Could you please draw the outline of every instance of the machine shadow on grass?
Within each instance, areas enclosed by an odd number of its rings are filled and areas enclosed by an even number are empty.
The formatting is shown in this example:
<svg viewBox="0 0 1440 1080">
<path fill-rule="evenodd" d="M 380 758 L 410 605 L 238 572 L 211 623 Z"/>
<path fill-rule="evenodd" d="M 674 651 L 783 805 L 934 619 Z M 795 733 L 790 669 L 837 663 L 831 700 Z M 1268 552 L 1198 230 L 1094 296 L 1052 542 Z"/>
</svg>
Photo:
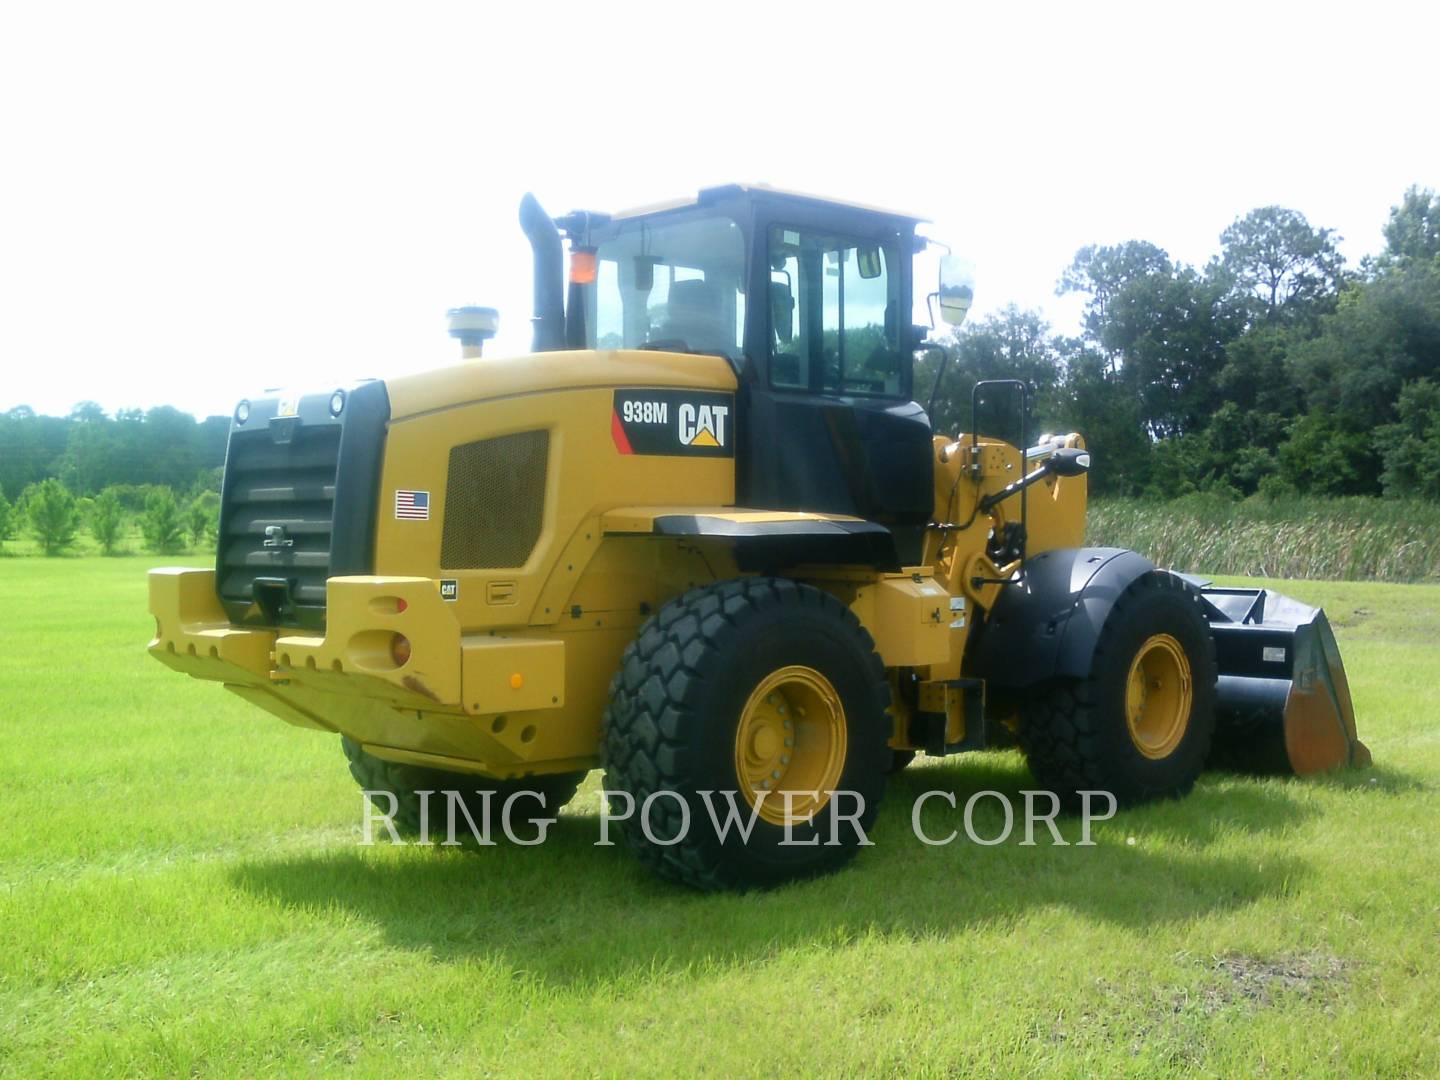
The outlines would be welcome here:
<svg viewBox="0 0 1440 1080">
<path fill-rule="evenodd" d="M 975 791 L 1001 791 L 1019 808 L 1033 780 L 1015 755 L 968 756 L 961 764 L 914 768 L 894 778 L 869 848 L 840 873 L 770 891 L 737 895 L 702 895 L 654 881 L 629 857 L 623 845 L 600 847 L 594 791 L 581 795 L 577 810 L 563 815 L 542 847 L 358 847 L 242 864 L 231 873 L 239 889 L 322 920 L 339 910 L 375 923 L 397 947 L 426 951 L 440 961 L 492 960 L 550 983 L 602 982 L 642 971 L 751 964 L 807 944 L 835 944 L 873 932 L 905 939 L 942 936 L 1013 920 L 1048 906 L 1130 929 L 1197 918 L 1289 891 L 1310 872 L 1303 861 L 1284 855 L 1236 856 L 1232 840 L 1293 827 L 1309 813 L 1281 784 L 1226 785 L 1223 792 L 1199 788 L 1189 799 L 1127 811 L 1094 829 L 1095 847 L 1079 847 L 1080 821 L 1061 817 L 1059 827 L 1071 846 L 1053 846 L 1043 824 L 1036 826 L 1036 846 L 1025 846 L 1022 819 L 1006 842 L 989 848 L 967 840 L 962 820 L 965 802 Z M 935 797 L 922 808 L 921 823 L 933 839 L 958 829 L 958 839 L 946 846 L 926 846 L 911 829 L 914 800 L 930 790 L 954 793 L 957 807 Z M 998 800 L 987 798 L 976 805 L 975 832 L 991 838 L 1004 829 Z"/>
</svg>

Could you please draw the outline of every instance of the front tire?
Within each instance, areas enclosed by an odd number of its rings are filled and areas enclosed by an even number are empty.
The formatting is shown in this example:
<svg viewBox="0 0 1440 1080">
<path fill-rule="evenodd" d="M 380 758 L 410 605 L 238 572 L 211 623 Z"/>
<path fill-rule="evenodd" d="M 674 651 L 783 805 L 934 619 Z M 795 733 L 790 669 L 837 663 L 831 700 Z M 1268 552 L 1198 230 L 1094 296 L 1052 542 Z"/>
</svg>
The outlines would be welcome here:
<svg viewBox="0 0 1440 1080">
<path fill-rule="evenodd" d="M 1110 791 L 1121 806 L 1188 794 L 1204 767 L 1214 731 L 1217 672 L 1213 642 L 1198 593 L 1176 575 L 1154 570 L 1137 579 L 1120 595 L 1105 620 L 1086 678 L 1057 679 L 1022 705 L 1019 738 L 1037 780 L 1072 806 L 1079 804 L 1078 791 Z"/>
<path fill-rule="evenodd" d="M 605 713 L 603 751 L 607 790 L 626 793 L 634 800 L 632 817 L 619 823 L 631 848 L 647 868 L 662 877 L 704 890 L 762 887 L 833 870 L 853 856 L 861 842 L 850 816 L 864 833 L 875 822 L 889 764 L 889 684 L 872 640 L 853 613 L 823 591 L 785 579 L 745 578 L 693 589 L 664 606 L 627 648 Z M 727 830 L 718 830 L 712 813 L 725 823 L 733 804 L 739 819 Z M 783 792 L 792 793 L 788 838 Z M 748 841 L 738 828 L 754 820 Z M 628 808 L 614 805 L 617 818 Z"/>
</svg>

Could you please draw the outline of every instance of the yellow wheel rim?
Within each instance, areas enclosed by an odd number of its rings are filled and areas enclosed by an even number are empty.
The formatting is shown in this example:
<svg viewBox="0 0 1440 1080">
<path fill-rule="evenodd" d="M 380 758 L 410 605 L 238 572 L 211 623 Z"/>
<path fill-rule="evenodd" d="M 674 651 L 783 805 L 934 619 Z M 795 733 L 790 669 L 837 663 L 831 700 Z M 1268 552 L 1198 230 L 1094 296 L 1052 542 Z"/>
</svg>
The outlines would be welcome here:
<svg viewBox="0 0 1440 1080">
<path fill-rule="evenodd" d="M 1126 688 L 1126 719 L 1131 738 L 1138 751 L 1147 758 L 1160 759 L 1168 757 L 1181 742 L 1188 728 L 1193 696 L 1190 664 L 1184 649 L 1175 638 L 1167 634 L 1156 634 L 1147 639 L 1132 662 Z"/>
<path fill-rule="evenodd" d="M 764 678 L 751 694 L 740 714 L 735 743 L 735 766 L 741 792 L 763 820 L 783 827 L 787 822 L 784 792 L 790 792 L 790 823 L 808 821 L 825 806 L 842 773 L 846 756 L 847 734 L 844 710 L 838 694 L 826 676 L 811 668 L 797 665 L 780 668 Z"/>
</svg>

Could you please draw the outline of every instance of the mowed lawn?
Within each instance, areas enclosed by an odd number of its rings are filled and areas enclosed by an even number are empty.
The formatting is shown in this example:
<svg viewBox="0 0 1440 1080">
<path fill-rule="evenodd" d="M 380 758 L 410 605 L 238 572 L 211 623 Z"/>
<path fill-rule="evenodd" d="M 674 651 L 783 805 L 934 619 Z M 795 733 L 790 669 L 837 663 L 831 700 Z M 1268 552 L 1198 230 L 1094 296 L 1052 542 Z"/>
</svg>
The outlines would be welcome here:
<svg viewBox="0 0 1440 1080">
<path fill-rule="evenodd" d="M 172 672 L 146 657 L 145 558 L 2 558 L 0 567 L 0 1074 L 258 1074 L 354 1069 L 372 1075 L 970 1075 L 1440 1075 L 1440 587 L 1294 582 L 1285 590 L 1332 612 L 1376 769 L 1305 782 L 1211 774 L 1188 800 L 1127 812 L 1095 829 L 1095 848 L 956 843 L 930 849 L 911 834 L 910 805 L 924 790 L 1021 792 L 1032 781 L 1016 753 L 918 763 L 894 782 L 871 847 L 840 875 L 756 896 L 698 896 L 649 880 L 619 847 L 596 847 L 596 773 L 543 848 L 360 847 L 361 801 L 334 738 L 287 727 L 223 691 Z M 932 800 L 924 820 L 935 835 L 960 824 L 960 813 Z M 1001 816 L 991 803 L 977 824 L 997 831 Z"/>
</svg>

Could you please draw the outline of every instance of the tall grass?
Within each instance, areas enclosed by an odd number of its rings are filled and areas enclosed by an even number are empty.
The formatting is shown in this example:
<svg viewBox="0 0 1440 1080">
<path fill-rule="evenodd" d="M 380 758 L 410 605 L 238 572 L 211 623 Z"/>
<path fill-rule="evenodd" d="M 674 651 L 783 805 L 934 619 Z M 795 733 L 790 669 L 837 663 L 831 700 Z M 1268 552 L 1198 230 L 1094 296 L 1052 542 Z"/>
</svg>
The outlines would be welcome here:
<svg viewBox="0 0 1440 1080">
<path fill-rule="evenodd" d="M 1133 548 L 1161 565 L 1185 572 L 1331 580 L 1372 580 L 1396 582 L 1440 581 L 1440 504 L 1355 497 L 1330 499 L 1305 497 L 1269 500 L 1258 497 L 1236 502 L 1209 495 L 1191 495 L 1167 503 L 1127 499 L 1096 499 L 1089 505 L 1088 544 Z"/>
</svg>

